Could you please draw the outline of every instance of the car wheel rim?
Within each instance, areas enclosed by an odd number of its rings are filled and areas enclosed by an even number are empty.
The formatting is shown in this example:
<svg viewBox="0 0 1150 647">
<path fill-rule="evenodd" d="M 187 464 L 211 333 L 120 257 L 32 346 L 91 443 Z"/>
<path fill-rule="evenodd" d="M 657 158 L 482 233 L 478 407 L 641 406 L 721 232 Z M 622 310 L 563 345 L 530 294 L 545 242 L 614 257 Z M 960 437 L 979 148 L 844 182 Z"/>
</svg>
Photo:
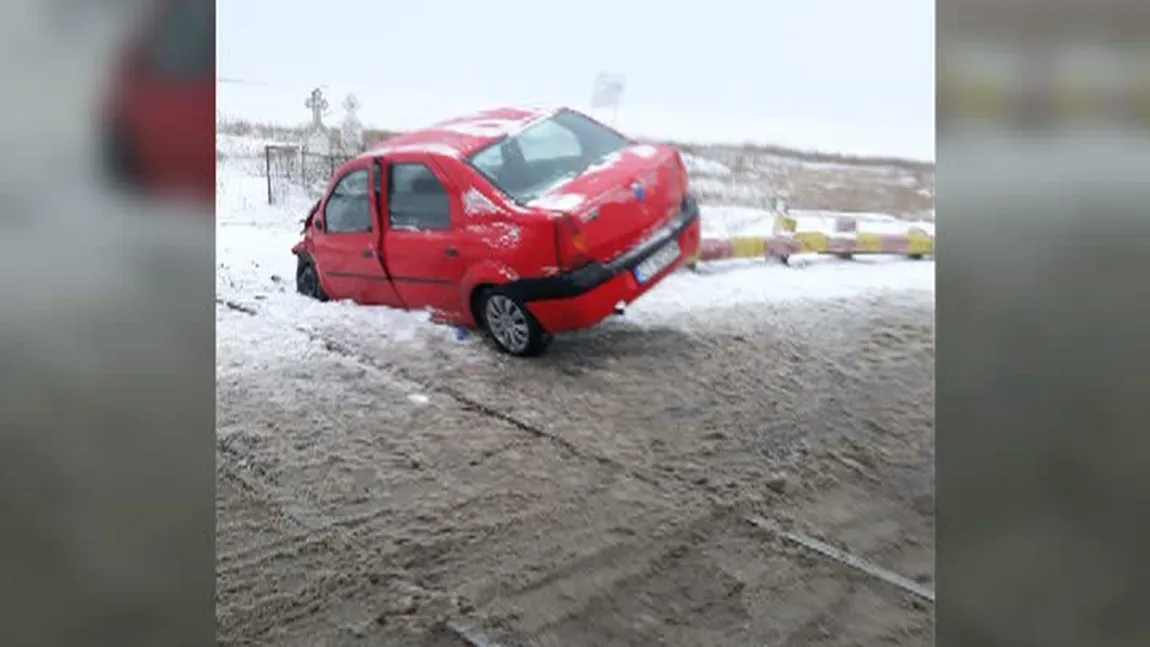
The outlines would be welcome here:
<svg viewBox="0 0 1150 647">
<path fill-rule="evenodd" d="M 496 340 L 510 352 L 522 352 L 528 345 L 530 331 L 526 315 L 519 305 L 509 298 L 501 295 L 494 295 L 486 303 L 486 318 L 489 331 Z"/>
</svg>

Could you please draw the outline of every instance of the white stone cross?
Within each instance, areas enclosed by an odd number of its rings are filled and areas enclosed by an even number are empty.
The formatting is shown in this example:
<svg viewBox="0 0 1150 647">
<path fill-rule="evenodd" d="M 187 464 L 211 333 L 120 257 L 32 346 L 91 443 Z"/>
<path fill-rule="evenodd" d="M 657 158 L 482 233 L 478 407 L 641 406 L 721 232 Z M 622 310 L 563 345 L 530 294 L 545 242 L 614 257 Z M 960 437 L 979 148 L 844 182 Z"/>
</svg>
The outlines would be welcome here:
<svg viewBox="0 0 1150 647">
<path fill-rule="evenodd" d="M 348 114 L 354 115 L 360 106 L 360 104 L 357 98 L 354 94 L 349 94 L 346 98 L 343 104 L 343 107 Z"/>
<path fill-rule="evenodd" d="M 304 105 L 312 111 L 312 126 L 317 128 L 322 127 L 322 115 L 328 109 L 329 105 L 328 101 L 324 98 L 321 90 L 316 87 L 311 93 Z"/>
</svg>

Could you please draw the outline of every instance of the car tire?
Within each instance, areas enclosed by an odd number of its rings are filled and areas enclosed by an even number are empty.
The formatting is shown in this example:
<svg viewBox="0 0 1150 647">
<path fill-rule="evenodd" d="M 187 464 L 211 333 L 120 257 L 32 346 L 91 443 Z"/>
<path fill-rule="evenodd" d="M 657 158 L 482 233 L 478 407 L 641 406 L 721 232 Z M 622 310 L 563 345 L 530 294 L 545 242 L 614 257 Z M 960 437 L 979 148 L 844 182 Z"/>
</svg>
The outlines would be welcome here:
<svg viewBox="0 0 1150 647">
<path fill-rule="evenodd" d="M 329 298 L 324 291 L 319 281 L 318 273 L 313 260 L 309 257 L 305 255 L 300 255 L 297 261 L 296 284 L 296 288 L 299 293 L 316 299 L 322 302 L 327 302 Z"/>
<path fill-rule="evenodd" d="M 477 300 L 476 317 L 487 336 L 501 352 L 518 357 L 537 357 L 546 351 L 553 339 L 552 335 L 545 331 L 535 318 L 520 300 L 503 290 L 497 288 L 485 291 Z"/>
</svg>

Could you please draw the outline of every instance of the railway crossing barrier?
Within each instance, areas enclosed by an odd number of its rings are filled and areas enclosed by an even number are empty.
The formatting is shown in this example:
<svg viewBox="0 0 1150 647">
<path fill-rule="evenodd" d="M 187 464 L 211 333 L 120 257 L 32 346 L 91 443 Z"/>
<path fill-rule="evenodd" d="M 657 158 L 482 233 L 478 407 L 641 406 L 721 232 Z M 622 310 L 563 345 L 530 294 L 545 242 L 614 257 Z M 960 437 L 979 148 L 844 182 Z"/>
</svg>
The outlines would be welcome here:
<svg viewBox="0 0 1150 647">
<path fill-rule="evenodd" d="M 857 219 L 843 218 L 836 220 L 835 231 L 830 233 L 818 230 L 799 230 L 795 219 L 781 214 L 777 216 L 772 235 L 736 236 L 724 238 L 703 238 L 700 249 L 691 264 L 720 260 L 754 258 L 774 258 L 786 264 L 791 255 L 802 253 L 828 254 L 850 259 L 859 254 L 876 254 L 899 255 L 915 260 L 934 255 L 935 237 L 922 228 L 911 226 L 903 233 L 883 233 L 858 231 Z"/>
</svg>

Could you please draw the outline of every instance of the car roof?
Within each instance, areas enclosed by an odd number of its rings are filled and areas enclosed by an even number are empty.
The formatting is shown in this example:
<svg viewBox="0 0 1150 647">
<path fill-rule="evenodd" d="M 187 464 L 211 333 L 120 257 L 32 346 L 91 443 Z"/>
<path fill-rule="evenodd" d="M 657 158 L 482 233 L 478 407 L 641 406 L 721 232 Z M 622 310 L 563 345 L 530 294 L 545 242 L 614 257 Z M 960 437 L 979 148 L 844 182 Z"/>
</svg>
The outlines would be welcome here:
<svg viewBox="0 0 1150 647">
<path fill-rule="evenodd" d="M 537 121 L 548 117 L 565 108 L 527 107 L 501 107 L 469 114 L 405 133 L 389 139 L 372 149 L 365 152 L 363 156 L 374 157 L 393 152 L 423 152 L 451 157 L 467 157 L 492 143 L 517 132 Z"/>
</svg>

